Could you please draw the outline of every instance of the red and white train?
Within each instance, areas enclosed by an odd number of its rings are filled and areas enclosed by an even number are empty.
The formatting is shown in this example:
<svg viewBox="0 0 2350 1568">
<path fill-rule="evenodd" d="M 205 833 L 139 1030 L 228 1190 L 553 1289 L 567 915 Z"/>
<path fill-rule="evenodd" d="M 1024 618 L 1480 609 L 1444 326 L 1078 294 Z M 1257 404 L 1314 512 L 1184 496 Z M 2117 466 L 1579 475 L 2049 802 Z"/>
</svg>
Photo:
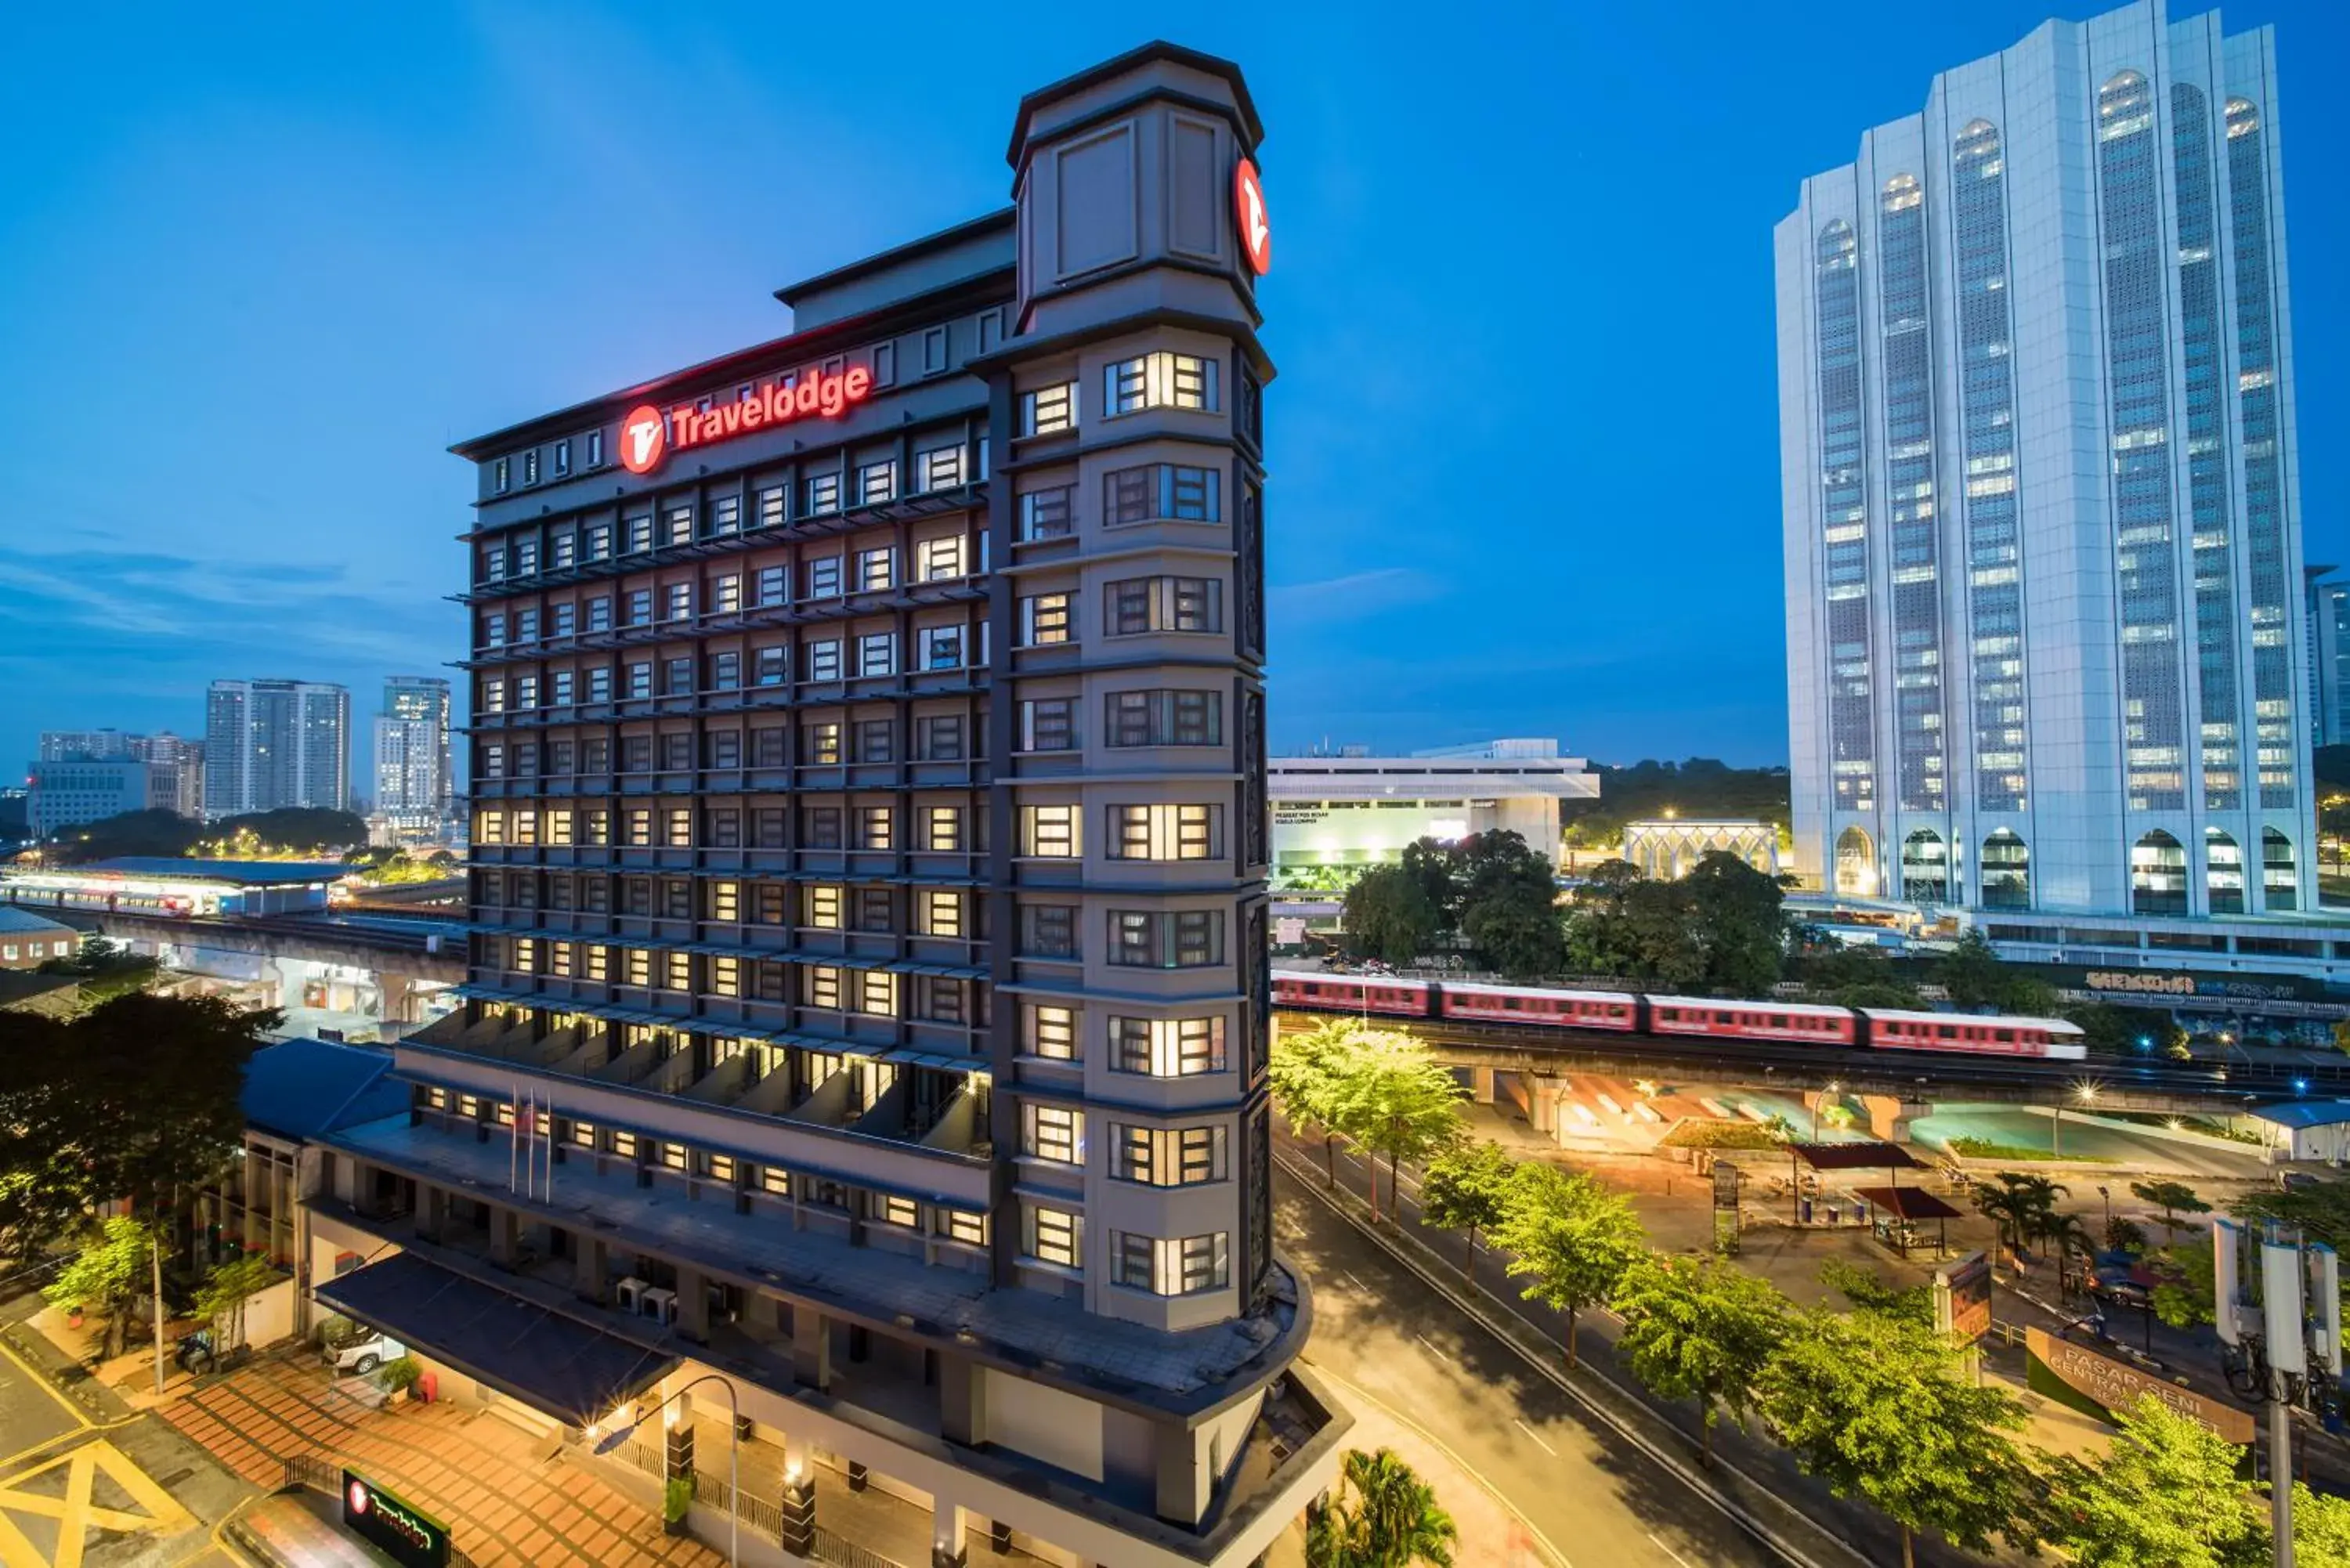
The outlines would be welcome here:
<svg viewBox="0 0 2350 1568">
<path fill-rule="evenodd" d="M 1353 976 L 1276 970 L 1273 976 L 1275 1006 L 1398 1017 L 1745 1040 L 1834 1047 L 1968 1053 L 2077 1060 L 2086 1055 L 2080 1027 L 2062 1019 L 1963 1014 L 1778 1002 L 1758 1002 Z"/>
</svg>

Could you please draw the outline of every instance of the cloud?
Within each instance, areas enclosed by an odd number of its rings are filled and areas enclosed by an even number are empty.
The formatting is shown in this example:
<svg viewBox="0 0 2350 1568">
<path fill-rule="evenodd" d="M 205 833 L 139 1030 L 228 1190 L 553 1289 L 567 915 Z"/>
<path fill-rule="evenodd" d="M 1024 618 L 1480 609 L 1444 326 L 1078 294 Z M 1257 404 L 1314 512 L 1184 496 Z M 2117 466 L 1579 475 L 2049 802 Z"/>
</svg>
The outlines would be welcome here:
<svg viewBox="0 0 2350 1568">
<path fill-rule="evenodd" d="M 1323 579 L 1271 587 L 1267 594 L 1270 609 L 1284 630 L 1295 627 L 1353 620 L 1401 607 L 1425 603 L 1442 596 L 1446 585 L 1419 568 L 1397 566 L 1371 569 Z"/>
</svg>

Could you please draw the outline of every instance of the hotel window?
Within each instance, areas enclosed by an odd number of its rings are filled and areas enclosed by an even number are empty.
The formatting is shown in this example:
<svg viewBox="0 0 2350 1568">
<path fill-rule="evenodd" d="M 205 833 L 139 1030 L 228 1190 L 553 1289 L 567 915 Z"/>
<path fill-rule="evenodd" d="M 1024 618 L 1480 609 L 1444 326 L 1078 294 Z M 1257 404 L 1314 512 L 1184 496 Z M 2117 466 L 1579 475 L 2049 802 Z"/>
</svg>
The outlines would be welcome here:
<svg viewBox="0 0 2350 1568">
<path fill-rule="evenodd" d="M 954 488 L 963 483 L 963 449 L 958 445 L 932 450 L 920 453 L 917 458 L 918 486 L 923 492 Z"/>
<path fill-rule="evenodd" d="M 633 661 L 626 667 L 628 683 L 627 696 L 631 699 L 648 699 L 651 697 L 653 687 L 653 667 L 650 661 Z"/>
<path fill-rule="evenodd" d="M 1072 596 L 1067 591 L 1024 597 L 1020 601 L 1022 645 L 1031 647 L 1057 645 L 1070 642 L 1072 635 L 1070 607 Z"/>
<path fill-rule="evenodd" d="M 690 847 L 692 844 L 692 810 L 687 806 L 676 806 L 667 809 L 664 843 L 668 847 Z"/>
<path fill-rule="evenodd" d="M 764 769 L 776 768 L 787 765 L 787 731 L 782 727 L 771 726 L 758 729 L 753 732 L 753 766 Z"/>
<path fill-rule="evenodd" d="M 868 1218 L 881 1223 L 911 1230 L 920 1228 L 920 1206 L 916 1200 L 892 1194 L 872 1193 L 868 1195 Z"/>
<path fill-rule="evenodd" d="M 627 591 L 622 600 L 622 624 L 628 626 L 641 626 L 650 624 L 652 618 L 652 594 L 650 588 L 634 588 Z"/>
<path fill-rule="evenodd" d="M 574 841 L 574 814 L 570 808 L 549 808 L 546 814 L 546 842 L 549 846 L 564 847 L 571 846 Z"/>
<path fill-rule="evenodd" d="M 1200 1185 L 1225 1179 L 1227 1173 L 1224 1128 L 1213 1126 L 1170 1128 L 1113 1124 L 1109 1168 L 1114 1179 L 1149 1186 L 1173 1187 Z"/>
<path fill-rule="evenodd" d="M 1076 725 L 1076 699 L 1071 698 L 1024 700 L 1019 705 L 1020 733 L 1018 749 L 1023 752 L 1046 752 L 1076 750 L 1078 744 Z"/>
<path fill-rule="evenodd" d="M 804 889 L 804 924 L 820 929 L 837 929 L 842 926 L 843 888 L 836 884 L 809 884 Z"/>
<path fill-rule="evenodd" d="M 710 585 L 706 597 L 708 613 L 722 614 L 735 612 L 742 607 L 741 589 L 742 580 L 740 575 L 729 573 L 716 577 Z"/>
<path fill-rule="evenodd" d="M 1072 514 L 1074 486 L 1060 487 L 1029 492 L 1020 496 L 1020 539 L 1024 542 L 1066 537 L 1073 532 Z"/>
<path fill-rule="evenodd" d="M 859 465 L 858 472 L 858 500 L 860 504 L 870 505 L 893 500 L 896 493 L 896 467 L 894 460 L 882 460 Z"/>
<path fill-rule="evenodd" d="M 807 966 L 803 971 L 805 977 L 805 1001 L 806 1005 L 816 1008 L 837 1011 L 842 1006 L 841 971 L 834 966 Z"/>
<path fill-rule="evenodd" d="M 1106 739 L 1110 747 L 1221 745 L 1221 694 L 1211 691 L 1159 690 L 1107 693 L 1105 697 Z"/>
<path fill-rule="evenodd" d="M 571 470 L 571 441 L 567 439 L 556 441 L 553 451 L 553 471 L 557 477 L 568 475 Z"/>
<path fill-rule="evenodd" d="M 837 722 L 810 722 L 802 726 L 802 763 L 808 765 L 837 765 L 845 761 L 843 748 L 843 726 Z"/>
<path fill-rule="evenodd" d="M 1204 1018 L 1154 1019 L 1112 1016 L 1109 1021 L 1111 1066 L 1113 1071 L 1155 1077 L 1183 1077 L 1225 1070 L 1224 1022 L 1221 1017 Z"/>
<path fill-rule="evenodd" d="M 538 452 L 535 449 L 525 452 L 523 459 L 523 484 L 531 485 L 539 482 L 540 472 L 540 463 Z"/>
<path fill-rule="evenodd" d="M 705 846 L 712 848 L 738 848 L 742 846 L 742 813 L 736 807 L 720 807 L 709 810 L 704 815 Z"/>
<path fill-rule="evenodd" d="M 626 551 L 632 554 L 649 552 L 652 546 L 652 516 L 650 510 L 623 517 Z"/>
<path fill-rule="evenodd" d="M 961 937 L 963 933 L 962 894 L 952 890 L 931 889 L 923 893 L 920 905 L 923 934 L 938 937 Z"/>
<path fill-rule="evenodd" d="M 510 460 L 503 457 L 496 460 L 494 465 L 494 485 L 495 493 L 504 493 L 510 488 Z"/>
<path fill-rule="evenodd" d="M 574 673 L 568 670 L 557 670 L 549 676 L 549 704 L 555 706 L 570 706 L 574 701 Z"/>
<path fill-rule="evenodd" d="M 591 703 L 606 703 L 611 701 L 613 687 L 611 668 L 608 666 L 598 666 L 586 672 L 585 700 Z"/>
<path fill-rule="evenodd" d="M 814 682 L 837 681 L 842 678 L 842 645 L 837 639 L 827 639 L 807 643 L 807 680 Z"/>
<path fill-rule="evenodd" d="M 730 956 L 714 956 L 710 961 L 710 986 L 712 992 L 718 996 L 733 997 L 740 994 L 740 960 Z"/>
<path fill-rule="evenodd" d="M 807 597 L 817 598 L 838 597 L 842 591 L 842 558 L 837 555 L 812 559 L 806 562 L 807 580 Z"/>
<path fill-rule="evenodd" d="M 689 619 L 692 617 L 693 587 L 690 582 L 679 582 L 666 585 L 663 593 L 663 619 L 671 621 Z"/>
<path fill-rule="evenodd" d="M 1213 805 L 1158 803 L 1146 805 L 1115 805 L 1108 806 L 1109 856 L 1112 859 L 1151 861 L 1208 860 L 1218 857 L 1222 812 Z"/>
<path fill-rule="evenodd" d="M 583 948 L 583 979 L 595 982 L 603 982 L 608 979 L 608 949 L 600 945 L 588 945 Z M 591 884 L 591 888 L 600 888 L 600 883 Z"/>
<path fill-rule="evenodd" d="M 677 545 L 691 543 L 694 536 L 694 513 L 691 505 L 679 505 L 671 508 L 665 514 L 662 542 L 666 545 Z"/>
<path fill-rule="evenodd" d="M 691 976 L 691 956 L 682 951 L 671 951 L 665 954 L 664 989 L 684 992 L 692 989 Z"/>
<path fill-rule="evenodd" d="M 516 808 L 513 818 L 514 843 L 519 846 L 535 846 L 537 842 L 537 816 L 534 808 Z"/>
<path fill-rule="evenodd" d="M 615 1130 L 610 1135 L 610 1152 L 617 1157 L 634 1160 L 639 1151 L 639 1138 L 633 1132 Z"/>
<path fill-rule="evenodd" d="M 791 1176 L 785 1168 L 771 1165 L 763 1165 L 758 1168 L 759 1185 L 762 1190 L 773 1195 L 788 1199 L 791 1195 Z"/>
<path fill-rule="evenodd" d="M 822 1178 L 814 1178 L 805 1190 L 804 1199 L 811 1206 L 845 1211 L 847 1206 L 847 1189 L 838 1182 Z"/>
<path fill-rule="evenodd" d="M 652 983 L 652 954 L 648 949 L 626 949 L 623 984 L 639 988 L 650 988 Z"/>
<path fill-rule="evenodd" d="M 697 1157 L 698 1174 L 712 1181 L 731 1186 L 735 1181 L 736 1163 L 732 1156 L 714 1153 L 705 1153 Z"/>
<path fill-rule="evenodd" d="M 549 942 L 548 947 L 549 972 L 556 978 L 570 978 L 574 971 L 574 944 L 567 942 Z"/>
<path fill-rule="evenodd" d="M 859 931 L 893 932 L 896 928 L 895 904 L 892 890 L 885 886 L 868 886 L 858 888 L 855 895 L 854 925 Z"/>
<path fill-rule="evenodd" d="M 839 509 L 841 475 L 835 473 L 810 475 L 806 481 L 807 499 L 806 514 L 820 515 L 834 513 Z"/>
<path fill-rule="evenodd" d="M 1057 1005 L 1024 1004 L 1022 1047 L 1025 1054 L 1054 1060 L 1070 1061 L 1076 1058 L 1076 1015 L 1073 1009 Z"/>
<path fill-rule="evenodd" d="M 577 628 L 577 605 L 567 601 L 552 607 L 549 612 L 549 636 L 555 638 L 567 638 L 575 634 Z"/>
<path fill-rule="evenodd" d="M 1052 1265 L 1075 1270 L 1082 1267 L 1082 1216 L 1072 1211 L 1030 1203 L 1024 1208 L 1023 1252 L 1026 1257 Z"/>
<path fill-rule="evenodd" d="M 895 1017 L 898 1012 L 897 975 L 884 971 L 864 971 L 858 977 L 858 1011 L 866 1014 Z"/>
<path fill-rule="evenodd" d="M 754 684 L 763 687 L 774 687 L 786 684 L 789 673 L 788 648 L 780 646 L 769 646 L 754 649 Z"/>
<path fill-rule="evenodd" d="M 727 730 L 710 732 L 705 740 L 708 766 L 718 769 L 733 769 L 740 766 L 742 759 L 742 736 L 739 731 Z"/>
<path fill-rule="evenodd" d="M 1221 910 L 1124 910 L 1111 909 L 1107 916 L 1110 943 L 1109 962 L 1114 966 L 1171 969 L 1207 967 L 1223 962 L 1223 925 Z"/>
<path fill-rule="evenodd" d="M 676 731 L 662 733 L 659 738 L 661 767 L 667 771 L 682 771 L 693 767 L 693 739 L 691 732 Z"/>
<path fill-rule="evenodd" d="M 1217 579 L 1171 576 L 1118 580 L 1106 586 L 1105 619 L 1108 635 L 1124 636 L 1159 632 L 1214 633 L 1222 631 L 1221 584 Z"/>
<path fill-rule="evenodd" d="M 537 943 L 534 938 L 518 938 L 514 940 L 512 948 L 512 968 L 520 972 L 532 972 L 537 968 Z"/>
<path fill-rule="evenodd" d="M 538 678 L 533 674 L 517 677 L 515 682 L 515 706 L 519 710 L 534 709 L 538 706 Z"/>
<path fill-rule="evenodd" d="M 932 627 L 922 628 L 920 633 L 920 668 L 925 670 L 944 670 L 961 668 L 962 664 L 963 627 Z"/>
<path fill-rule="evenodd" d="M 1076 858 L 1080 853 L 1080 806 L 1072 805 L 1023 806 L 1021 810 L 1021 852 L 1023 856 L 1044 858 Z"/>
<path fill-rule="evenodd" d="M 604 560 L 611 555 L 613 533 L 610 524 L 595 524 L 585 529 L 583 557 L 590 562 Z"/>
<path fill-rule="evenodd" d="M 712 503 L 711 522 L 711 533 L 714 535 L 729 535 L 739 531 L 741 514 L 740 497 L 726 495 L 714 498 Z"/>
<path fill-rule="evenodd" d="M 1176 1296 L 1221 1288 L 1229 1282 L 1228 1232 L 1174 1239 L 1158 1239 L 1128 1232 L 1116 1232 L 1113 1237 L 1112 1263 L 1114 1283 L 1163 1296 Z"/>
<path fill-rule="evenodd" d="M 494 649 L 503 647 L 506 640 L 506 618 L 504 614 L 494 612 L 486 616 L 484 624 L 483 642 L 485 647 Z"/>
<path fill-rule="evenodd" d="M 599 596 L 588 599 L 585 604 L 584 619 L 584 629 L 591 633 L 609 631 L 611 625 L 611 600 L 609 596 Z"/>
<path fill-rule="evenodd" d="M 1218 408 L 1216 360 L 1162 350 L 1108 364 L 1105 373 L 1106 412 L 1113 416 L 1151 408 L 1171 408 L 1199 411 L 1213 411 Z"/>
<path fill-rule="evenodd" d="M 1074 906 L 1028 904 L 1021 907 L 1020 955 L 1026 957 L 1071 960 L 1079 956 L 1076 911 Z"/>
<path fill-rule="evenodd" d="M 759 568 L 754 580 L 754 605 L 761 607 L 779 606 L 787 602 L 789 587 L 788 567 L 781 566 L 769 566 Z"/>
<path fill-rule="evenodd" d="M 1108 525 L 1132 524 L 1163 519 L 1214 523 L 1220 520 L 1220 471 L 1206 467 L 1158 463 L 1110 471 L 1105 474 L 1104 523 Z"/>
<path fill-rule="evenodd" d="M 518 643 L 533 643 L 539 639 L 539 618 L 536 609 L 526 608 L 517 610 L 514 617 L 515 640 Z"/>
<path fill-rule="evenodd" d="M 503 678 L 488 677 L 482 681 L 482 710 L 486 712 L 501 712 L 504 707 L 505 684 Z"/>
<path fill-rule="evenodd" d="M 962 828 L 962 819 L 961 809 L 951 805 L 934 805 L 923 808 L 924 849 L 944 852 L 960 852 L 963 847 Z"/>
<path fill-rule="evenodd" d="M 857 848 L 867 850 L 885 850 L 893 847 L 894 834 L 893 807 L 884 805 L 860 806 L 857 808 Z"/>
<path fill-rule="evenodd" d="M 963 757 L 963 726 L 962 714 L 923 716 L 915 721 L 918 761 L 961 761 Z"/>
<path fill-rule="evenodd" d="M 682 1172 L 689 1168 L 690 1152 L 686 1145 L 673 1141 L 650 1142 L 650 1153 L 662 1168 Z"/>
<path fill-rule="evenodd" d="M 802 846 L 810 849 L 837 850 L 842 847 L 842 813 L 837 806 L 809 806 L 803 809 Z"/>
<path fill-rule="evenodd" d="M 741 683 L 741 654 L 731 650 L 712 655 L 710 659 L 708 689 L 722 691 L 738 690 Z"/>
<path fill-rule="evenodd" d="M 704 884 L 706 890 L 707 918 L 714 920 L 732 921 L 738 919 L 740 911 L 740 883 L 731 880 L 717 880 Z"/>
<path fill-rule="evenodd" d="M 1071 380 L 1022 393 L 1020 406 L 1020 432 L 1023 437 L 1066 432 L 1076 427 L 1078 413 L 1077 382 Z"/>
<path fill-rule="evenodd" d="M 535 575 L 538 568 L 538 542 L 533 538 L 525 538 L 517 542 L 515 547 L 516 575 L 525 576 Z"/>
<path fill-rule="evenodd" d="M 936 1210 L 938 1233 L 955 1242 L 973 1246 L 986 1246 L 988 1238 L 987 1217 L 986 1213 L 941 1209 Z"/>
<path fill-rule="evenodd" d="M 895 673 L 896 639 L 892 632 L 865 634 L 858 640 L 858 673 L 863 676 L 884 676 Z"/>
<path fill-rule="evenodd" d="M 861 592 L 888 590 L 893 584 L 894 551 L 885 546 L 859 551 L 856 556 L 857 588 Z"/>
<path fill-rule="evenodd" d="M 764 529 L 781 525 L 786 519 L 786 507 L 785 492 L 782 488 L 770 486 L 760 490 L 756 495 L 756 527 Z"/>
<path fill-rule="evenodd" d="M 894 723 L 889 719 L 860 720 L 856 726 L 856 761 L 866 763 L 886 763 L 894 760 Z"/>
<path fill-rule="evenodd" d="M 557 570 L 568 569 L 574 566 L 577 546 L 575 535 L 567 531 L 555 535 L 549 541 L 549 562 L 551 568 Z"/>
<path fill-rule="evenodd" d="M 964 540 L 960 535 L 922 540 L 916 547 L 917 576 L 919 580 L 927 582 L 951 579 L 964 575 Z"/>
<path fill-rule="evenodd" d="M 1084 1113 L 1061 1106 L 1043 1105 L 1032 1101 L 1024 1105 L 1024 1155 L 1063 1165 L 1084 1164 Z"/>
</svg>

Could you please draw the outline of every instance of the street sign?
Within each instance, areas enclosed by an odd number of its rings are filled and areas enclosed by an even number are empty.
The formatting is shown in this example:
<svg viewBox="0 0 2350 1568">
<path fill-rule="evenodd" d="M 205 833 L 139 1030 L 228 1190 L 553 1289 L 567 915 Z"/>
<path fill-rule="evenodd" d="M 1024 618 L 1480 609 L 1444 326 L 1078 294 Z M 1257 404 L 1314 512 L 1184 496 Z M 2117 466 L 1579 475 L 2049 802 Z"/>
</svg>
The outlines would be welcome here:
<svg viewBox="0 0 2350 1568">
<path fill-rule="evenodd" d="M 344 1523 L 353 1533 L 384 1552 L 404 1568 L 446 1568 L 451 1552 L 447 1527 L 348 1468 L 342 1473 L 342 1511 Z"/>
<path fill-rule="evenodd" d="M 2255 1422 L 2251 1414 L 2199 1394 L 2080 1345 L 2060 1339 L 2035 1325 L 2026 1330 L 2027 1355 L 2064 1385 L 2109 1412 L 2125 1410 L 2142 1396 L 2152 1395 L 2174 1413 L 2200 1423 L 2230 1442 L 2251 1443 Z"/>
<path fill-rule="evenodd" d="M 1939 1268 L 1931 1283 L 1937 1329 L 1968 1345 L 1975 1345 L 1989 1333 L 1992 1318 L 1991 1272 L 1988 1255 L 1977 1251 Z"/>
</svg>

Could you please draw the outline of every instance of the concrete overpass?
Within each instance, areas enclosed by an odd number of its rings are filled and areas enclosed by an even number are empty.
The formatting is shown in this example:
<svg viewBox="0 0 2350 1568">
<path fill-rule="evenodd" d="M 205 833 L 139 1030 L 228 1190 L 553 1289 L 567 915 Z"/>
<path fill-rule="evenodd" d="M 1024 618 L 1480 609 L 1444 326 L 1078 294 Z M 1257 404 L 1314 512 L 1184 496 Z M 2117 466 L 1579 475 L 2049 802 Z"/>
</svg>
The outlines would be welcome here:
<svg viewBox="0 0 2350 1568">
<path fill-rule="evenodd" d="M 318 985 L 348 991 L 355 1006 L 387 1024 L 415 1024 L 430 1020 L 423 998 L 464 981 L 466 959 L 464 928 L 460 922 L 405 916 L 319 912 L 251 917 L 174 918 L 144 912 L 68 911 L 75 924 L 93 927 L 110 939 L 155 954 L 174 968 L 276 986 L 285 1007 L 301 1006 L 306 989 Z"/>
</svg>

